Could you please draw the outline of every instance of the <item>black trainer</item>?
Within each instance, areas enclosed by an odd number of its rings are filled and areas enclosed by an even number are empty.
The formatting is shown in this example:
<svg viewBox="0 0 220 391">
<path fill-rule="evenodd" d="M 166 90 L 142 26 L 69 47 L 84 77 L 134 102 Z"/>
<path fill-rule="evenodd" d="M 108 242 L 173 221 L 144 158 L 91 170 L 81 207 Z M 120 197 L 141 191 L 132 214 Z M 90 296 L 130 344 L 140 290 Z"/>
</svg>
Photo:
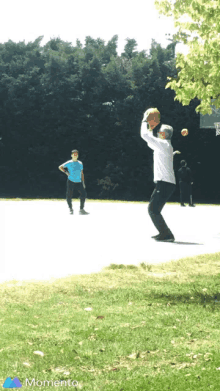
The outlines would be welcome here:
<svg viewBox="0 0 220 391">
<path fill-rule="evenodd" d="M 195 207 L 197 205 L 193 204 L 189 204 L 190 207 Z"/>
<path fill-rule="evenodd" d="M 187 206 L 183 203 L 182 203 L 179 205 L 184 207 Z"/>
<path fill-rule="evenodd" d="M 71 208 L 69 212 L 72 216 L 74 213 L 74 212 Z"/>
<path fill-rule="evenodd" d="M 173 234 L 171 233 L 167 233 L 169 234 L 159 234 L 155 239 L 156 241 L 169 242 L 174 242 L 175 239 Z"/>
</svg>

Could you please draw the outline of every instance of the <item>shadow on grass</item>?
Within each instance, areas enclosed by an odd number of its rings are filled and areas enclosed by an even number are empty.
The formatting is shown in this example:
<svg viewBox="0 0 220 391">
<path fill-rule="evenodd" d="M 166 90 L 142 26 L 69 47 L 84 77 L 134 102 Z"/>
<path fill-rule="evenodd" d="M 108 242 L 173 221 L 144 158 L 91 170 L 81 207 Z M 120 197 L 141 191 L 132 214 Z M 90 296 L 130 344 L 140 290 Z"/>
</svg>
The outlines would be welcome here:
<svg viewBox="0 0 220 391">
<path fill-rule="evenodd" d="M 107 270 L 125 269 L 134 269 L 138 270 L 139 268 L 138 266 L 132 265 L 116 264 L 109 264 L 111 265 L 105 268 Z"/>
<path fill-rule="evenodd" d="M 216 274 L 218 275 L 212 276 L 212 281 L 208 281 L 211 276 L 194 276 L 195 280 L 193 284 L 183 284 L 187 290 L 190 289 L 190 293 L 183 292 L 182 294 L 178 292 L 179 290 L 179 285 L 174 286 L 174 282 L 170 281 L 161 280 L 161 276 L 157 278 L 161 281 L 154 281 L 157 276 L 153 275 L 151 276 L 155 279 L 152 282 L 155 288 L 157 285 L 162 287 L 160 288 L 165 290 L 165 293 L 155 292 L 153 289 L 147 299 L 153 302 L 148 304 L 150 307 L 155 301 L 159 303 L 164 302 L 164 304 L 175 305 L 181 304 L 194 305 L 196 304 L 205 306 L 210 304 L 216 309 L 220 310 L 220 293 L 219 282 L 220 274 Z M 138 266 L 132 265 L 115 264 L 111 264 L 107 269 L 114 269 L 112 270 L 122 269 L 127 270 L 131 269 L 135 270 L 140 270 Z M 152 265 L 143 263 L 139 265 L 145 270 L 151 271 Z M 173 291 L 173 293 L 169 293 L 169 291 Z M 208 289 L 210 293 L 206 292 Z M 207 286 L 208 288 L 203 288 Z"/>
<path fill-rule="evenodd" d="M 160 294 L 157 295 L 153 294 L 152 296 L 154 300 L 161 300 L 167 302 L 167 300 L 171 306 L 180 304 L 178 303 L 188 304 L 192 304 L 194 305 L 196 303 L 204 306 L 202 307 L 204 307 L 208 304 L 213 304 L 220 309 L 220 292 L 216 292 L 216 293 L 210 295 L 208 294 L 204 294 L 200 292 L 193 292 L 190 294 L 170 295 Z"/>
</svg>

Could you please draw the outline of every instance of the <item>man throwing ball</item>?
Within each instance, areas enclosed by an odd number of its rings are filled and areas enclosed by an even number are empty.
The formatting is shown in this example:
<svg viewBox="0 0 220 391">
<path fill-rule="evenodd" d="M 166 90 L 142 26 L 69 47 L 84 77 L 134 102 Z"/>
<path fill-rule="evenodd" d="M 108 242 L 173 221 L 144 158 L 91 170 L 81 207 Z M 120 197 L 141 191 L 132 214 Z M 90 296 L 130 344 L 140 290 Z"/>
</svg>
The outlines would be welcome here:
<svg viewBox="0 0 220 391">
<path fill-rule="evenodd" d="M 147 110 L 144 114 L 141 127 L 141 137 L 146 141 L 148 145 L 154 152 L 154 181 L 156 186 L 151 196 L 148 208 L 148 211 L 153 223 L 159 232 L 159 235 L 151 237 L 158 241 L 173 242 L 175 239 L 173 234 L 166 224 L 164 219 L 161 214 L 161 212 L 165 204 L 174 192 L 176 184 L 175 176 L 173 168 L 173 148 L 171 142 L 171 138 L 173 133 L 173 129 L 171 126 L 160 123 L 160 112 L 155 108 Z"/>
<path fill-rule="evenodd" d="M 67 182 L 67 186 L 66 199 L 69 207 L 70 213 L 71 214 L 73 214 L 72 203 L 73 193 L 74 189 L 78 191 L 80 195 L 80 210 L 79 214 L 84 215 L 88 215 L 89 213 L 84 210 L 84 206 L 86 195 L 83 168 L 83 163 L 80 161 L 78 161 L 78 152 L 77 150 L 73 150 L 71 154 L 72 158 L 72 160 L 70 160 L 63 164 L 59 166 L 59 169 L 63 172 L 68 176 Z"/>
</svg>

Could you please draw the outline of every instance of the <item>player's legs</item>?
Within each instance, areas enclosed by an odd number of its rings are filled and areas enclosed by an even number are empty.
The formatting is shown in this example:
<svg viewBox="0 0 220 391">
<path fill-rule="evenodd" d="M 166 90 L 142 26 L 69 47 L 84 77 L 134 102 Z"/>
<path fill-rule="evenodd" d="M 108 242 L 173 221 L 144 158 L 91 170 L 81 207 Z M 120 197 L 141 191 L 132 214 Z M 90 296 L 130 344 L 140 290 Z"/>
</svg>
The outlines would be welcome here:
<svg viewBox="0 0 220 391">
<path fill-rule="evenodd" d="M 186 182 L 185 185 L 185 192 L 186 200 L 188 201 L 186 201 L 189 205 L 190 203 L 190 184 Z"/>
<path fill-rule="evenodd" d="M 85 189 L 82 183 L 82 182 L 75 184 L 76 186 L 76 188 L 80 195 L 80 210 L 79 214 L 84 215 L 88 215 L 89 213 L 84 210 L 85 199 L 86 199 L 87 194 Z"/>
<path fill-rule="evenodd" d="M 175 185 L 171 183 L 161 181 L 157 181 L 156 187 L 153 192 L 149 203 L 148 210 L 150 216 L 153 223 L 161 235 L 172 235 L 172 233 L 161 214 L 161 212 L 165 204 L 171 196 L 173 193 L 175 189 Z"/>
<path fill-rule="evenodd" d="M 69 207 L 70 211 L 74 210 L 72 208 L 73 188 L 74 190 L 74 182 L 73 182 L 68 179 L 67 180 L 67 186 L 66 197 L 67 203 Z"/>
<path fill-rule="evenodd" d="M 191 206 L 195 207 L 195 205 L 192 200 L 192 184 L 190 183 L 188 184 L 189 188 L 189 206 Z"/>
<path fill-rule="evenodd" d="M 186 206 L 184 205 L 185 197 L 185 183 L 182 181 L 179 182 L 180 194 L 180 203 L 183 207 L 183 205 Z"/>
<path fill-rule="evenodd" d="M 79 192 L 80 196 L 80 210 L 84 209 L 85 200 L 87 195 L 86 192 L 86 191 L 83 186 L 82 182 L 78 183 L 77 184 L 77 191 Z"/>
</svg>

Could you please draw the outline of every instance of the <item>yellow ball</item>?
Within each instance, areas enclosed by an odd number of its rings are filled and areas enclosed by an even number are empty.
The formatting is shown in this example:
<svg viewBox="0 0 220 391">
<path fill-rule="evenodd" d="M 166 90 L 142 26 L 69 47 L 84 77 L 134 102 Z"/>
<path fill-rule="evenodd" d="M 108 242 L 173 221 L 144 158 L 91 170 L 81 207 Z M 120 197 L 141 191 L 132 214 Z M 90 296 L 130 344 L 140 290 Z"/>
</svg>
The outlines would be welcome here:
<svg viewBox="0 0 220 391">
<path fill-rule="evenodd" d="M 181 132 L 182 136 L 187 136 L 188 134 L 188 129 L 184 128 L 184 130 L 183 128 Z"/>
</svg>

